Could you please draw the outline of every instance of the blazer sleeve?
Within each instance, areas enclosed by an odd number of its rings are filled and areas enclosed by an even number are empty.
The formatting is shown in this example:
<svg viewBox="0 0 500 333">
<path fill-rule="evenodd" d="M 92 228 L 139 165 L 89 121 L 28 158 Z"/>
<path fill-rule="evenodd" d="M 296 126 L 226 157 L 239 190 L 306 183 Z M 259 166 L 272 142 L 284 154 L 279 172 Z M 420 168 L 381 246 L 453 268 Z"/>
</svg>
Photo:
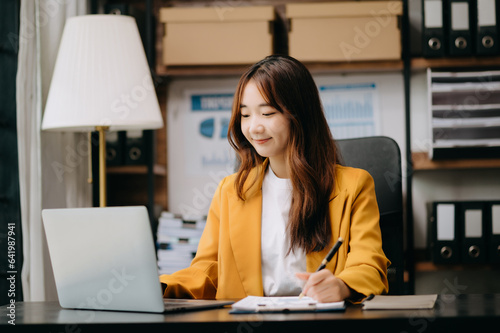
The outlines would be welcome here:
<svg viewBox="0 0 500 333">
<path fill-rule="evenodd" d="M 379 222 L 379 213 L 373 178 L 365 171 L 361 170 L 354 186 L 348 190 L 351 204 L 350 211 L 349 246 L 349 250 L 344 268 L 337 276 L 341 279 L 353 290 L 363 295 L 387 293 L 388 289 L 387 272 L 387 268 L 390 263 L 386 257 L 382 249 L 382 240 Z"/>
<path fill-rule="evenodd" d="M 172 274 L 160 276 L 160 281 L 164 287 L 164 297 L 169 298 L 185 298 L 208 299 L 215 299 L 218 282 L 218 261 L 220 208 L 221 192 L 224 180 L 222 180 L 215 193 L 212 200 L 207 218 L 207 222 L 199 243 L 196 256 L 189 267 L 178 271 Z"/>
</svg>

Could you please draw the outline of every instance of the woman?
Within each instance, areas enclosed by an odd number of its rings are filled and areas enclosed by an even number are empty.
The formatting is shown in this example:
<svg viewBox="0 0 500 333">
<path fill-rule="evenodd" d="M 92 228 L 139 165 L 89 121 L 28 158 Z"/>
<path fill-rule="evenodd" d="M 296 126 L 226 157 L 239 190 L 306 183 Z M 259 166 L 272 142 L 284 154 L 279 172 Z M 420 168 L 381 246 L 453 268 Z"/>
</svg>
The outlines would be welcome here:
<svg viewBox="0 0 500 333">
<path fill-rule="evenodd" d="M 165 288 L 164 297 L 234 299 L 254 295 L 276 296 L 297 295 L 301 292 L 321 302 L 333 302 L 347 299 L 357 301 L 368 295 L 387 292 L 388 286 L 386 274 L 389 262 L 382 251 L 378 208 L 375 195 L 373 179 L 366 171 L 339 165 L 339 155 L 324 115 L 317 88 L 311 75 L 299 61 L 287 56 L 269 56 L 251 67 L 241 78 L 236 90 L 229 130 L 229 142 L 238 154 L 240 165 L 238 172 L 223 179 L 215 192 L 208 214 L 206 227 L 200 241 L 197 254 L 190 266 L 171 275 L 162 275 L 160 279 Z M 339 236 L 346 241 L 324 270 L 313 273 Z"/>
</svg>

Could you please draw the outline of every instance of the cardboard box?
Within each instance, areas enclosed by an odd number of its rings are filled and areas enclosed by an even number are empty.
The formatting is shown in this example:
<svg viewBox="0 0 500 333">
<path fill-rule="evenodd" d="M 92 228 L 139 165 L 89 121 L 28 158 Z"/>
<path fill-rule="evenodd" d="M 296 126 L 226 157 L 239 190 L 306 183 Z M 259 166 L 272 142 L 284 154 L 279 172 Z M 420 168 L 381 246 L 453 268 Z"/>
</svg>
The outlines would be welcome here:
<svg viewBox="0 0 500 333">
<path fill-rule="evenodd" d="M 160 13 L 160 21 L 165 23 L 165 34 L 163 40 L 163 65 L 189 65 L 252 64 L 273 53 L 273 42 L 272 25 L 275 18 L 274 6 L 228 7 L 214 6 L 199 8 L 161 8 Z"/>
<path fill-rule="evenodd" d="M 401 35 L 398 16 L 402 16 L 402 1 L 351 1 L 349 2 L 287 4 L 286 9 L 286 15 L 290 20 L 289 43 L 289 54 L 302 61 L 351 61 L 374 60 L 393 60 L 401 58 Z"/>
</svg>

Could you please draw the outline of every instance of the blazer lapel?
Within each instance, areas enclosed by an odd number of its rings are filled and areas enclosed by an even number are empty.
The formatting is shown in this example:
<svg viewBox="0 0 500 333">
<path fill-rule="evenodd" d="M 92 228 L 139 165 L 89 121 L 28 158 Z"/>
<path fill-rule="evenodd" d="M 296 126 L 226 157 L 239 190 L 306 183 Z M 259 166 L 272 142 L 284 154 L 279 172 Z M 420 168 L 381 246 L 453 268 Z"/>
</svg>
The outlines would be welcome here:
<svg viewBox="0 0 500 333">
<path fill-rule="evenodd" d="M 236 264 L 243 287 L 248 295 L 263 296 L 263 289 L 261 263 L 261 226 L 262 204 L 262 179 L 263 174 L 261 172 L 261 176 L 246 194 L 246 200 L 242 201 L 234 194 L 231 200 L 229 214 L 229 231 L 231 246 Z M 251 173 L 248 179 L 252 182 L 255 173 Z"/>
<path fill-rule="evenodd" d="M 231 246 L 236 264 L 243 287 L 248 295 L 263 296 L 263 290 L 261 261 L 261 226 L 262 204 L 262 184 L 264 173 L 266 169 L 268 160 L 266 160 L 260 169 L 259 177 L 256 182 L 246 193 L 246 201 L 240 200 L 235 193 L 231 196 L 231 200 L 229 212 L 229 231 Z M 329 245 L 319 252 L 315 252 L 307 255 L 306 260 L 307 272 L 314 272 L 320 264 L 340 235 L 340 222 L 344 213 L 345 191 L 339 191 L 336 189 L 330 198 L 330 207 L 336 209 L 331 214 L 332 237 Z M 335 271 L 338 253 L 326 267 L 332 271 Z M 255 174 L 253 171 L 249 176 L 248 180 L 253 181 Z"/>
</svg>

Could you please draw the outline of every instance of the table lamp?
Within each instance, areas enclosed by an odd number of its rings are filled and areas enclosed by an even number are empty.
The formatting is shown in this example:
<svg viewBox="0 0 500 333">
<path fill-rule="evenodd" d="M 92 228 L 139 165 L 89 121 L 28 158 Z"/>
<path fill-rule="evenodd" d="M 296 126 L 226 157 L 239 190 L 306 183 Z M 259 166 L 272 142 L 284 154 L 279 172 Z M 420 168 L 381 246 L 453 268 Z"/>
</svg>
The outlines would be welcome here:
<svg viewBox="0 0 500 333">
<path fill-rule="evenodd" d="M 82 132 L 99 131 L 99 179 L 100 207 L 106 206 L 106 159 L 105 132 L 138 129 L 156 129 L 164 126 L 158 101 L 144 50 L 136 23 L 133 17 L 118 15 L 86 15 L 69 18 L 66 22 L 59 48 L 42 123 L 42 130 L 55 131 Z"/>
</svg>

